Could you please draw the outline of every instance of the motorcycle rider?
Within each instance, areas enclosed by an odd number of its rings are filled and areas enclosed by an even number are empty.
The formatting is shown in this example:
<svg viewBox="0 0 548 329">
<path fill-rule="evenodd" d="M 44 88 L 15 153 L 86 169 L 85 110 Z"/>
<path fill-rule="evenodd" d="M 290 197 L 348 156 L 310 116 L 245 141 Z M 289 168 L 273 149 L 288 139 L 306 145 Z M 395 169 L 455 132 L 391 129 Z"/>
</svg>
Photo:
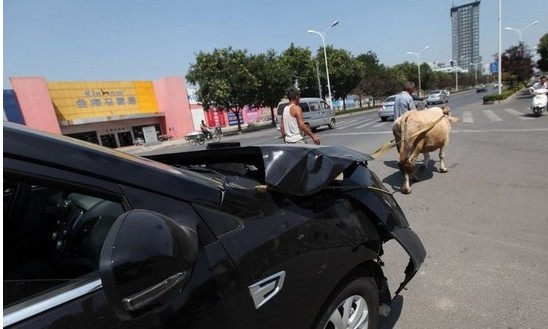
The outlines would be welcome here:
<svg viewBox="0 0 548 329">
<path fill-rule="evenodd" d="M 201 124 L 200 126 L 201 130 L 204 135 L 205 138 L 207 138 L 211 139 L 213 135 L 210 128 L 205 124 L 204 120 L 201 120 Z"/>
<path fill-rule="evenodd" d="M 537 82 L 531 87 L 531 91 L 539 89 L 548 89 L 548 83 L 546 80 L 546 76 L 541 76 Z"/>
</svg>

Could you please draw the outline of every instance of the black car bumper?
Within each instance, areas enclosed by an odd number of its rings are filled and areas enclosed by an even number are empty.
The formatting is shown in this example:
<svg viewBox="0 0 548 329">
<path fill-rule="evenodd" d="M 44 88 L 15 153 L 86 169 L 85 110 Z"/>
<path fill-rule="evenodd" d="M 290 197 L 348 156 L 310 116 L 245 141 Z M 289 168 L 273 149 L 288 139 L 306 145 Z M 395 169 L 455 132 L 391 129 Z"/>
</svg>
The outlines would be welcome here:
<svg viewBox="0 0 548 329">
<path fill-rule="evenodd" d="M 419 237 L 409 228 L 401 228 L 393 231 L 391 233 L 393 236 L 404 249 L 408 254 L 410 256 L 410 260 L 405 270 L 405 278 L 395 293 L 396 296 L 407 284 L 414 276 L 424 261 L 426 256 L 426 251 Z"/>
</svg>

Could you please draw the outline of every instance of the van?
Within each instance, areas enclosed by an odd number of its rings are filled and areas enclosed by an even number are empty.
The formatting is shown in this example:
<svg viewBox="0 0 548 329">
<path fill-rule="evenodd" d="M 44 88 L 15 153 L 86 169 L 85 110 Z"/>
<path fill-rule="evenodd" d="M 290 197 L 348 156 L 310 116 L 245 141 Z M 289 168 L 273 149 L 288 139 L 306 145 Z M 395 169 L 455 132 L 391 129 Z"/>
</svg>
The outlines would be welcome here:
<svg viewBox="0 0 548 329">
<path fill-rule="evenodd" d="M 301 98 L 299 104 L 302 110 L 304 121 L 309 126 L 312 131 L 315 131 L 318 126 L 327 125 L 331 129 L 335 128 L 336 123 L 335 112 L 327 102 L 320 98 L 314 98 L 304 97 L 306 98 Z M 286 99 L 279 102 L 277 109 L 276 122 L 278 131 L 280 128 L 281 118 L 285 107 L 289 104 L 289 100 Z"/>
</svg>

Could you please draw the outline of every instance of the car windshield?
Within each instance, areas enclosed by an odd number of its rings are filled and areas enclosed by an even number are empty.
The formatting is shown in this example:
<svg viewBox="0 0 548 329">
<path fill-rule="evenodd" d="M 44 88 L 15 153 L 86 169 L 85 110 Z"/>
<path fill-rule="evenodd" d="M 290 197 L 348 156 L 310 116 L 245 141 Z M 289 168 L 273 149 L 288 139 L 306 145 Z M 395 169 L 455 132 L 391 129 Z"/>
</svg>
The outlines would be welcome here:
<svg viewBox="0 0 548 329">
<path fill-rule="evenodd" d="M 383 103 L 394 102 L 395 100 L 395 96 L 391 96 L 387 98 L 383 101 Z"/>
<path fill-rule="evenodd" d="M 441 94 L 441 91 L 439 90 L 434 90 L 436 91 L 431 91 L 429 95 L 437 95 Z"/>
</svg>

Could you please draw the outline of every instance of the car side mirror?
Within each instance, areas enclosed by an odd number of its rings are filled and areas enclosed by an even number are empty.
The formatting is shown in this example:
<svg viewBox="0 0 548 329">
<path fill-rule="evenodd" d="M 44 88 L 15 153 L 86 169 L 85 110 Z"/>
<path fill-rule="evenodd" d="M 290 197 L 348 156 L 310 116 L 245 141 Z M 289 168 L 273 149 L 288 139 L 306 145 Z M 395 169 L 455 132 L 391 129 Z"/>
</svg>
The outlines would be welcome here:
<svg viewBox="0 0 548 329">
<path fill-rule="evenodd" d="M 109 232 L 101 250 L 99 269 L 104 291 L 108 301 L 121 320 L 130 320 L 148 311 L 155 306 L 165 302 L 181 291 L 190 276 L 198 251 L 198 237 L 195 231 L 187 227 L 181 226 L 162 214 L 145 210 L 132 210 L 118 217 Z"/>
</svg>

